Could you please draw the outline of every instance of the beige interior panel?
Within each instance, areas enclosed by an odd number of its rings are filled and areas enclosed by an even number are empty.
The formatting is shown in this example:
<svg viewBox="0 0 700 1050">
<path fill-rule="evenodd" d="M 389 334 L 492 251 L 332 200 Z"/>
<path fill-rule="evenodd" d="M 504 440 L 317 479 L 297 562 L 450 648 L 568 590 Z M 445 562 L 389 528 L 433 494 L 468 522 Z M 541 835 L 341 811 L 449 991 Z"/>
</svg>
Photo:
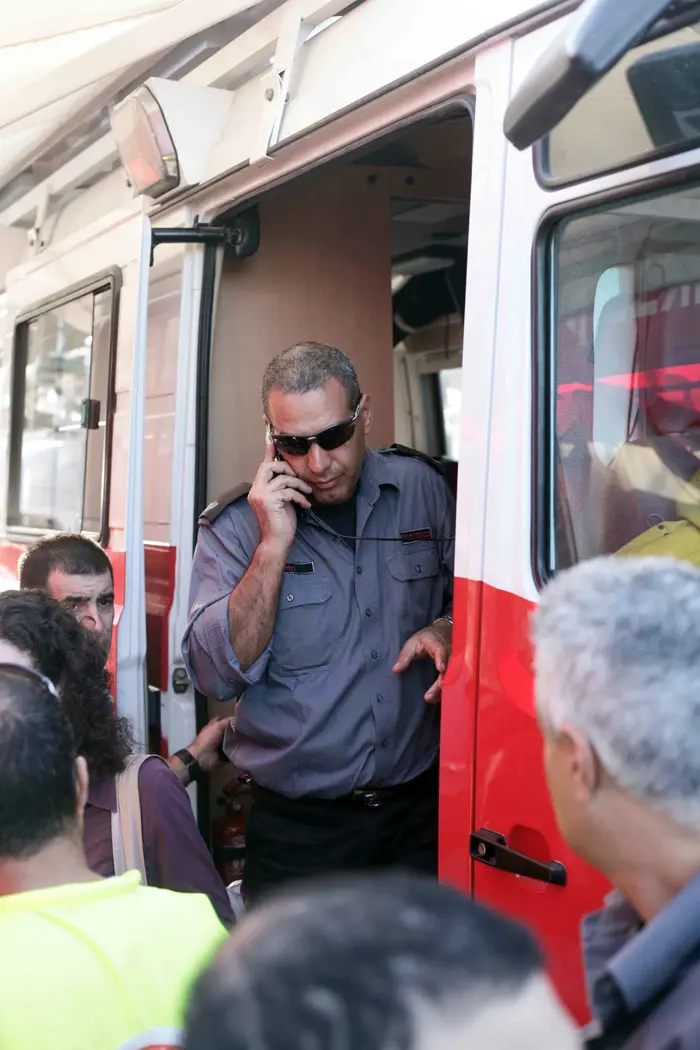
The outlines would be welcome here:
<svg viewBox="0 0 700 1050">
<path fill-rule="evenodd" d="M 354 165 L 318 172 L 260 201 L 260 246 L 257 254 L 245 260 L 225 260 L 218 296 L 211 369 L 208 499 L 213 499 L 242 480 L 251 481 L 265 451 L 260 390 L 264 367 L 276 352 L 297 341 L 314 340 L 332 343 L 346 352 L 355 362 L 363 391 L 371 392 L 375 407 L 375 421 L 370 441 L 375 447 L 393 441 L 393 373 L 390 270 L 390 181 L 384 173 L 371 175 Z"/>
</svg>

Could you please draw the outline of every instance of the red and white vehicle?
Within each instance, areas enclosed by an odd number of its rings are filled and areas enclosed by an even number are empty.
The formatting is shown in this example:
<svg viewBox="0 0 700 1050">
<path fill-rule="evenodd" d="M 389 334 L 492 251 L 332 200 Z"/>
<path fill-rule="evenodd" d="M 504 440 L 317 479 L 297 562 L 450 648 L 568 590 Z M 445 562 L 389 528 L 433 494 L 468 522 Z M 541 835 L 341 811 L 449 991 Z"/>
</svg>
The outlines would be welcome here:
<svg viewBox="0 0 700 1050">
<path fill-rule="evenodd" d="M 49 529 L 84 529 L 106 543 L 116 572 L 119 613 L 114 650 L 117 701 L 145 743 L 154 728 L 171 751 L 188 742 L 207 710 L 184 676 L 180 653 L 197 513 L 213 498 L 252 476 L 265 447 L 258 390 L 264 365 L 274 352 L 299 338 L 331 341 L 350 353 L 376 403 L 376 444 L 400 441 L 452 461 L 458 502 L 454 650 L 442 702 L 441 875 L 530 924 L 545 943 L 559 989 L 580 1020 L 585 1014 L 578 945 L 578 918 L 600 903 L 606 885 L 561 842 L 547 795 L 533 704 L 528 618 L 542 584 L 558 567 L 620 546 L 697 498 L 667 448 L 691 447 L 700 415 L 700 40 L 700 3 L 522 0 L 477 5 L 459 0 L 160 0 L 131 0 L 134 20 L 7 95 L 0 116 L 0 441 L 0 557 L 5 584 L 12 585 L 21 546 Z"/>
</svg>

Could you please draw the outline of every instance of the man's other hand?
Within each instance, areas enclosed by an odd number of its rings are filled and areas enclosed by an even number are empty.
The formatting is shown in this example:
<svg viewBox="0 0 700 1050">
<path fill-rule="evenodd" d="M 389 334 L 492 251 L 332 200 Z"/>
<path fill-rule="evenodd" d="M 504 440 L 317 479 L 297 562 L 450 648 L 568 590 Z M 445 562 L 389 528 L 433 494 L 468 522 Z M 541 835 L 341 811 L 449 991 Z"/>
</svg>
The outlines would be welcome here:
<svg viewBox="0 0 700 1050">
<path fill-rule="evenodd" d="M 438 674 L 436 681 L 423 696 L 427 703 L 439 703 L 444 676 L 451 653 L 452 628 L 447 620 L 437 622 L 413 634 L 405 643 L 392 670 L 397 673 L 405 671 L 415 659 L 429 657 L 434 661 Z"/>
<path fill-rule="evenodd" d="M 206 724 L 187 749 L 198 762 L 203 772 L 209 773 L 221 763 L 221 758 L 219 751 L 222 744 L 225 731 L 231 718 L 225 717 L 216 717 Z"/>
</svg>

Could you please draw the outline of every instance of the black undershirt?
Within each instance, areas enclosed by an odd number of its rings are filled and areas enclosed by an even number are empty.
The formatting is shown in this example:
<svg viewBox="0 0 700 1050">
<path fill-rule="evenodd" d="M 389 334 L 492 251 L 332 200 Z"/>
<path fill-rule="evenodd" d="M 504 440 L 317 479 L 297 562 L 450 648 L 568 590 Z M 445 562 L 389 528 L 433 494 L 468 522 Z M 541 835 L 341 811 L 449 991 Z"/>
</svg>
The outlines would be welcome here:
<svg viewBox="0 0 700 1050">
<path fill-rule="evenodd" d="M 356 494 L 349 500 L 335 504 L 313 504 L 312 509 L 314 514 L 325 524 L 343 538 L 348 537 L 354 538 L 344 540 L 354 551 L 355 547 L 355 541 L 357 514 L 357 496 Z"/>
</svg>

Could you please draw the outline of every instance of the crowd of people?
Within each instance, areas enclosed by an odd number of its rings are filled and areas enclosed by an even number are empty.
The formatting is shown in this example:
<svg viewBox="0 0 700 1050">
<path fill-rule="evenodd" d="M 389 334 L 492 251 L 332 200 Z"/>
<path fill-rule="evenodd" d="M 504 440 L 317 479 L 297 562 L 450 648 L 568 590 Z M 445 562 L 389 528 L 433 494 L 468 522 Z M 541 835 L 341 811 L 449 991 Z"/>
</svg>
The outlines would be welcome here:
<svg viewBox="0 0 700 1050">
<path fill-rule="evenodd" d="M 106 665 L 114 618 L 114 585 L 108 557 L 83 535 L 49 536 L 28 549 L 19 566 L 20 589 L 0 594 L 0 984 L 0 1048 L 73 1050 L 435 1050 L 487 1045 L 490 1050 L 686 1050 L 700 1044 L 700 570 L 666 558 L 598 558 L 563 572 L 545 588 L 533 617 L 536 698 L 546 774 L 560 830 L 571 848 L 606 877 L 614 889 L 601 911 L 584 919 L 582 937 L 592 1021 L 580 1032 L 558 1000 L 533 934 L 436 880 L 438 701 L 450 650 L 454 523 L 452 499 L 433 464 L 407 450 L 366 450 L 372 407 L 345 355 L 321 344 L 302 344 L 276 357 L 265 376 L 263 404 L 271 442 L 247 498 L 237 493 L 204 511 L 194 563 L 191 616 L 182 650 L 194 682 L 213 698 L 240 697 L 234 726 L 216 719 L 170 760 L 139 753 L 129 724 L 115 714 Z M 196 826 L 185 784 L 218 764 L 221 745 L 254 782 L 244 892 L 248 913 L 236 924 L 228 895 Z"/>
</svg>

